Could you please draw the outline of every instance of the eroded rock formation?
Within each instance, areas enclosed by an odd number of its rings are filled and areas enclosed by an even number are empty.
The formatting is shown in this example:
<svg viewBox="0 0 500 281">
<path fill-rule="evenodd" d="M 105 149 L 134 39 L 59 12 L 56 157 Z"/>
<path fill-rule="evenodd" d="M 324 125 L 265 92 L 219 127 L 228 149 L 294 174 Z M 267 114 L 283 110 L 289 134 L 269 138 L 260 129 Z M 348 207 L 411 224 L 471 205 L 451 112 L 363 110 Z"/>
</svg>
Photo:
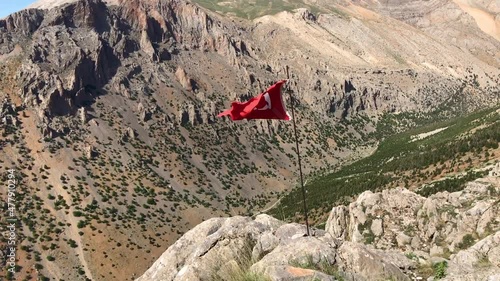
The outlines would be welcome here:
<svg viewBox="0 0 500 281">
<path fill-rule="evenodd" d="M 488 177 L 486 182 L 477 181 L 469 183 L 463 191 L 451 193 L 443 192 L 425 198 L 401 187 L 376 193 L 368 191 L 363 193 L 350 206 L 340 206 L 333 208 L 327 221 L 325 230 L 314 229 L 311 237 L 305 236 L 305 226 L 298 224 L 287 224 L 266 215 L 259 215 L 254 219 L 246 217 L 218 218 L 207 220 L 188 232 L 166 251 L 138 281 L 171 280 L 210 280 L 214 275 L 224 278 L 225 274 L 234 274 L 235 267 L 238 272 L 247 271 L 266 276 L 272 280 L 301 280 L 315 278 L 322 280 L 335 280 L 340 276 L 347 280 L 410 280 L 420 276 L 417 267 L 432 267 L 433 263 L 448 260 L 449 265 L 446 280 L 490 280 L 500 273 L 498 258 L 500 249 L 499 214 L 498 196 L 500 192 L 498 177 Z M 333 275 L 326 274 L 328 269 L 335 269 Z"/>
</svg>

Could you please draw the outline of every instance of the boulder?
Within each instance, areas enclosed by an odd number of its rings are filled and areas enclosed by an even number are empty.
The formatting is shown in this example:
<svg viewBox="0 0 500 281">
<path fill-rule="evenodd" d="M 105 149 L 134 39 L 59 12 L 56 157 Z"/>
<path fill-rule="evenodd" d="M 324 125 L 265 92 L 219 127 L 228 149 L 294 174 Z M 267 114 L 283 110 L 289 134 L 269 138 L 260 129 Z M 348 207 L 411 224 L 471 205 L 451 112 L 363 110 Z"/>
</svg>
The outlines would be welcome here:
<svg viewBox="0 0 500 281">
<path fill-rule="evenodd" d="M 383 233 L 383 224 L 381 219 L 374 219 L 371 226 L 371 230 L 375 236 L 381 236 Z"/>
<path fill-rule="evenodd" d="M 369 241 L 377 248 L 387 249 L 396 246 L 409 250 L 424 250 L 430 253 L 430 244 L 442 241 L 441 250 L 435 247 L 430 255 L 444 255 L 444 248 L 454 250 L 465 234 L 476 233 L 481 236 L 491 230 L 491 226 L 499 224 L 498 214 L 500 207 L 496 202 L 495 194 L 500 191 L 498 186 L 477 181 L 468 183 L 464 190 L 452 193 L 446 192 L 438 193 L 426 198 L 408 190 L 400 188 L 387 190 L 377 193 L 366 191 L 348 206 L 337 206 L 332 209 L 326 223 L 326 231 L 334 237 L 362 243 Z"/>
<path fill-rule="evenodd" d="M 397 280 L 410 280 L 410 278 L 403 273 L 398 267 L 388 261 L 388 258 L 380 252 L 377 253 L 364 245 L 358 243 L 348 242 L 344 242 L 340 248 L 338 253 L 340 262 L 340 268 L 344 271 L 354 273 L 359 278 L 355 280 L 384 280 L 388 279 Z"/>
<path fill-rule="evenodd" d="M 345 206 L 339 206 L 333 208 L 330 214 L 326 223 L 325 230 L 331 235 L 336 238 L 343 239 L 347 239 L 348 237 L 348 208 Z"/>
<path fill-rule="evenodd" d="M 290 264 L 295 266 L 307 264 L 312 265 L 318 264 L 322 262 L 332 265 L 335 264 L 336 254 L 336 249 L 332 247 L 325 247 L 325 243 L 317 239 L 310 237 L 299 237 L 301 238 L 287 239 L 283 241 L 272 251 L 251 267 L 251 270 L 260 273 L 265 273 L 267 268 L 270 266 L 285 266 Z"/>
<path fill-rule="evenodd" d="M 87 114 L 87 109 L 84 107 L 83 107 L 79 109 L 78 112 L 79 117 L 82 124 L 86 124 L 89 120 L 88 113 Z"/>
</svg>

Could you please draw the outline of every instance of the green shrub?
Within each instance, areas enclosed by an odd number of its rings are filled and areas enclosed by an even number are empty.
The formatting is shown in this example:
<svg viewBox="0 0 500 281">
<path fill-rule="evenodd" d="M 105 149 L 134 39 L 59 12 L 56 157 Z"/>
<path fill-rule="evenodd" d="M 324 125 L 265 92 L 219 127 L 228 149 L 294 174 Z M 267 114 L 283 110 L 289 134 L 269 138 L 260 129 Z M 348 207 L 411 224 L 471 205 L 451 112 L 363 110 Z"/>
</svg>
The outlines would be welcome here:
<svg viewBox="0 0 500 281">
<path fill-rule="evenodd" d="M 77 227 L 79 228 L 83 228 L 87 225 L 85 221 L 82 220 L 78 222 Z"/>
<path fill-rule="evenodd" d="M 295 267 L 296 267 L 315 270 L 324 273 L 328 275 L 333 276 L 339 281 L 344 281 L 344 279 L 339 270 L 337 266 L 332 264 L 326 260 L 322 259 L 317 262 L 315 262 L 313 257 L 312 255 L 308 255 L 304 261 L 293 260 L 289 262 L 289 264 Z"/>
<path fill-rule="evenodd" d="M 473 245 L 475 242 L 475 241 L 474 237 L 470 234 L 467 234 L 463 236 L 462 241 L 456 246 L 460 249 L 466 249 Z"/>
<path fill-rule="evenodd" d="M 434 275 L 435 279 L 438 280 L 444 278 L 446 275 L 447 263 L 446 261 L 442 261 L 442 262 L 437 263 L 433 266 L 435 274 Z"/>
<path fill-rule="evenodd" d="M 67 241 L 69 242 L 68 243 L 71 248 L 75 248 L 78 247 L 77 242 L 71 239 Z"/>
<path fill-rule="evenodd" d="M 84 214 L 80 211 L 78 210 L 74 211 L 73 210 L 73 215 L 76 217 L 80 217 Z"/>
</svg>

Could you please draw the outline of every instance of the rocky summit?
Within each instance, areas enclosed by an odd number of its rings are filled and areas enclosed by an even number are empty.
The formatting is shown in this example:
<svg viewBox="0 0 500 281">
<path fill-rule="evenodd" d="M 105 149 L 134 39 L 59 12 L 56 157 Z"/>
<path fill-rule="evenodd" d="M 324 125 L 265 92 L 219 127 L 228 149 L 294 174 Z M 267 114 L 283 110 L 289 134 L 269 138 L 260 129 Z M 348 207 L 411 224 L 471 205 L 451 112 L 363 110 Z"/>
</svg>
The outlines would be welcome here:
<svg viewBox="0 0 500 281">
<path fill-rule="evenodd" d="M 287 78 L 286 67 L 290 70 L 289 90 L 284 91 L 284 102 L 290 107 L 293 97 L 299 146 L 308 189 L 312 224 L 321 225 L 334 205 L 347 205 L 335 209 L 337 224 L 328 223 L 328 232 L 317 231 L 315 245 L 327 249 L 329 269 L 292 269 L 299 275 L 314 271 L 320 279 L 332 274 L 331 265 L 338 266 L 341 276 L 367 276 L 345 245 L 371 241 L 378 251 L 396 244 L 420 257 L 416 250 L 457 254 L 465 228 L 441 227 L 431 203 L 420 211 L 389 212 L 391 223 L 376 217 L 386 215 L 368 202 L 394 203 L 395 190 L 363 195 L 368 211 L 348 204 L 366 190 L 376 191 L 402 186 L 414 193 L 421 183 L 437 182 L 432 193 L 450 182 L 448 176 L 477 176 L 471 172 L 499 161 L 500 53 L 498 3 L 492 0 L 372 1 L 290 1 L 80 0 L 39 0 L 23 10 L 0 19 L 0 153 L 1 179 L 9 180 L 4 171 L 13 171 L 16 181 L 16 273 L 0 270 L 0 278 L 55 280 L 132 280 L 143 274 L 178 238 L 200 223 L 214 217 L 252 216 L 263 211 L 288 221 L 304 222 L 293 194 L 298 181 L 295 139 L 292 122 L 265 120 L 233 122 L 215 116 L 236 101 L 246 101 L 279 80 Z M 256 221 L 246 218 L 209 220 L 206 231 L 226 235 L 222 229 L 233 229 L 236 236 L 247 232 L 254 239 L 223 240 L 252 249 L 252 258 L 262 260 L 279 246 L 297 242 L 290 238 L 301 231 L 299 225 L 287 225 L 261 215 Z M 384 154 L 369 173 L 362 171 L 334 178 L 343 188 L 336 189 L 326 176 L 369 156 L 379 157 L 381 150 Z M 288 274 L 290 264 L 271 267 L 273 257 L 268 264 L 251 261 L 256 274 Z M 412 231 L 397 231 L 402 225 L 400 216 L 417 215 Z M 0 236 L 0 265 L 7 265 L 8 239 Z M 418 137 L 414 142 L 404 139 L 395 145 L 393 137 L 408 132 Z M 269 239 L 263 250 L 255 249 L 255 240 L 265 233 Z M 409 196 L 408 209 L 428 201 L 420 196 Z M 484 238 L 488 228 L 481 223 L 472 239 Z M 388 271 L 402 278 L 409 275 L 395 264 Z M 462 188 L 462 178 L 453 178 L 450 193 Z M 185 267 L 183 276 L 198 276 L 195 265 Z M 407 170 L 385 170 L 377 166 L 397 164 Z M 437 237 L 444 240 L 432 250 L 426 242 Z M 423 228 L 419 216 L 425 215 L 433 228 Z M 201 257 L 215 256 L 219 241 Z M 360 252 L 376 250 L 360 244 L 352 244 Z M 228 258 L 227 262 L 241 269 L 241 260 Z M 2 230 L 9 226 L 2 213 L 0 223 Z M 484 201 L 477 211 L 486 210 L 489 201 Z M 1 198 L 8 198 L 7 189 L 0 189 Z M 299 258 L 294 268 L 309 261 Z M 400 160 L 413 152 L 411 161 Z M 453 206 L 462 202 L 449 199 Z M 311 186 L 320 180 L 321 188 Z M 344 252 L 345 263 L 338 261 Z M 285 227 L 277 233 L 270 229 Z M 180 256 L 177 269 L 185 259 Z"/>
<path fill-rule="evenodd" d="M 312 229 L 312 236 L 306 236 L 305 225 L 285 223 L 267 215 L 258 215 L 254 218 L 247 217 L 213 218 L 202 223 L 189 231 L 169 248 L 138 281 L 177 280 L 349 280 L 498 280 L 500 276 L 500 207 L 499 201 L 500 181 L 497 176 L 488 176 L 469 183 L 464 190 L 457 192 L 441 192 L 426 198 L 404 188 L 400 188 L 374 193 L 370 191 L 364 192 L 353 202 L 347 206 L 340 206 L 332 208 L 324 230 Z M 257 279 L 243 279 L 252 276 Z"/>
</svg>

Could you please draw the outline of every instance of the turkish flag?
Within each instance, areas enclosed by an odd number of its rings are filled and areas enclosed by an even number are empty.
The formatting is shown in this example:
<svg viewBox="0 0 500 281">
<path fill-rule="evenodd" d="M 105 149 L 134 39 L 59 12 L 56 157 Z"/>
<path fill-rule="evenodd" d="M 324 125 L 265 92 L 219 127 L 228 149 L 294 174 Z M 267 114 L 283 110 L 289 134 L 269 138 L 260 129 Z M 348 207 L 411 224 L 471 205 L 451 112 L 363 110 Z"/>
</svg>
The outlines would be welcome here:
<svg viewBox="0 0 500 281">
<path fill-rule="evenodd" d="M 290 120 L 290 117 L 287 112 L 281 94 L 282 85 L 288 80 L 281 80 L 267 89 L 264 93 L 262 93 L 257 96 L 252 98 L 246 102 L 232 102 L 231 108 L 219 114 L 218 117 L 229 115 L 232 120 L 253 119 L 273 119 Z"/>
</svg>

